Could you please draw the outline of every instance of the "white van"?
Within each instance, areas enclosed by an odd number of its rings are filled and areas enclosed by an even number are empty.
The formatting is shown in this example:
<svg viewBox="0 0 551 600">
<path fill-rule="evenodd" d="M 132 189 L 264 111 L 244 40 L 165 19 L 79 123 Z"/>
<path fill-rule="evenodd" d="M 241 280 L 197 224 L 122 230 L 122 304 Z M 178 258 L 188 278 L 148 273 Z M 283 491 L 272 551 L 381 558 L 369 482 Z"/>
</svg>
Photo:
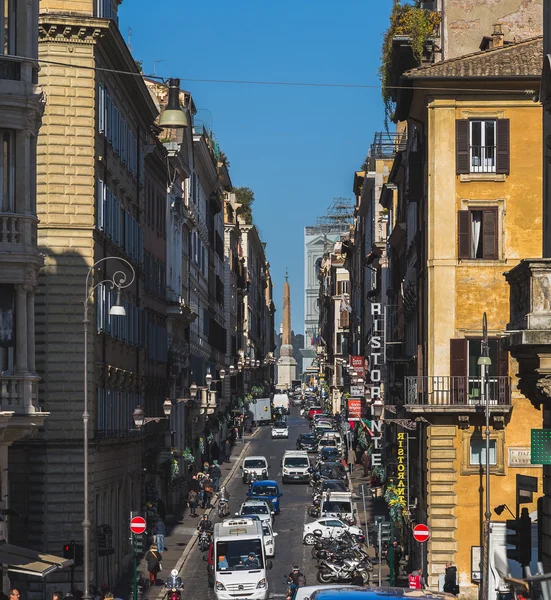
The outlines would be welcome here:
<svg viewBox="0 0 551 600">
<path fill-rule="evenodd" d="M 268 479 L 269 473 L 269 467 L 267 459 L 263 456 L 249 456 L 244 459 L 241 467 L 243 483 L 249 483 L 251 474 L 254 474 L 258 480 L 263 480 Z"/>
<path fill-rule="evenodd" d="M 273 408 L 282 408 L 284 413 L 284 414 L 288 415 L 290 411 L 290 402 L 287 393 L 278 393 L 273 396 L 272 404 Z"/>
<path fill-rule="evenodd" d="M 268 581 L 266 571 L 272 567 L 271 561 L 265 559 L 264 537 L 261 522 L 250 519 L 233 518 L 214 525 L 214 588 L 217 600 L 233 600 L 236 596 L 253 600 L 268 600 Z"/>
<path fill-rule="evenodd" d="M 307 452 L 302 450 L 289 450 L 284 453 L 281 465 L 282 469 L 282 482 L 299 481 L 308 482 L 310 475 L 309 471 L 310 467 L 309 457 Z"/>
<path fill-rule="evenodd" d="M 336 517 L 348 520 L 355 519 L 355 512 L 351 492 L 343 492 L 327 491 L 322 494 L 320 509 L 320 517 Z"/>
</svg>

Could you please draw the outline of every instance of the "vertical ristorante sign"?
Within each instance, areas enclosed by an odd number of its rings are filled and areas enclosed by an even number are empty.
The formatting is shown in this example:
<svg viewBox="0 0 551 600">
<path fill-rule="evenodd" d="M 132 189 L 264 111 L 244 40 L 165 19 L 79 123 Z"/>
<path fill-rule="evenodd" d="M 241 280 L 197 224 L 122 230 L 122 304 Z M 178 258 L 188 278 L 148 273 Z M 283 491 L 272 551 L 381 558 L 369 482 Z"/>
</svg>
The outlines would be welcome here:
<svg viewBox="0 0 551 600">
<path fill-rule="evenodd" d="M 408 459 L 407 454 L 407 434 L 402 432 L 398 432 L 397 435 L 397 494 L 403 507 L 407 505 L 406 499 L 407 479 L 408 474 L 407 463 Z"/>
<path fill-rule="evenodd" d="M 376 400 L 381 399 L 381 391 L 384 339 L 384 317 L 383 308 L 380 303 L 373 303 L 371 306 L 371 314 L 373 318 L 372 325 L 372 333 L 369 346 L 370 350 L 369 357 L 369 373 L 371 384 L 369 389 L 370 393 L 371 405 Z M 382 420 L 372 420 L 372 440 L 373 444 L 372 463 L 372 467 L 382 466 Z"/>
</svg>

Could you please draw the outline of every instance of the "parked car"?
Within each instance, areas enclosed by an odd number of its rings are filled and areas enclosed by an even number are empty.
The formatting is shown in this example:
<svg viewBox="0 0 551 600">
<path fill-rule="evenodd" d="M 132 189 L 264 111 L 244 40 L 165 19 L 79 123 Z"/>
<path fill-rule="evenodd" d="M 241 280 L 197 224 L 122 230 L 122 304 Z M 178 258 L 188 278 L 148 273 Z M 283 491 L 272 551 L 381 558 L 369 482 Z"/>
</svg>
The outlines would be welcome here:
<svg viewBox="0 0 551 600">
<path fill-rule="evenodd" d="M 273 423 L 272 427 L 271 434 L 272 439 L 281 438 L 288 439 L 289 435 L 289 431 L 288 426 L 286 421 L 279 420 Z"/>
<path fill-rule="evenodd" d="M 318 491 L 322 493 L 327 491 L 340 492 L 347 492 L 347 484 L 346 480 L 340 479 L 327 479 L 322 481 L 322 482 Z"/>
<path fill-rule="evenodd" d="M 321 449 L 318 454 L 318 462 L 322 463 L 333 462 L 338 462 L 341 458 L 342 455 L 340 450 L 335 447 L 331 448 L 327 447 Z"/>
<path fill-rule="evenodd" d="M 316 540 L 316 535 L 313 533 L 318 530 L 321 531 L 321 537 L 326 538 L 338 538 L 346 531 L 355 536 L 360 541 L 364 541 L 364 536 L 361 529 L 356 526 L 348 525 L 338 518 L 329 517 L 331 518 L 321 518 L 311 523 L 304 524 L 303 535 L 303 543 L 307 545 L 313 545 Z"/>
<path fill-rule="evenodd" d="M 429 590 L 424 591 L 416 589 L 390 587 L 380 588 L 363 588 L 358 586 L 342 585 L 338 586 L 326 585 L 314 591 L 308 596 L 309 600 L 379 600 L 383 597 L 387 600 L 406 600 L 410 599 L 421 600 L 452 600 L 456 597 L 446 593 Z M 305 600 L 306 597 L 301 595 L 300 600 Z M 309 589 L 305 587 L 296 591 Z M 298 593 L 295 599 L 299 599 Z"/>
<path fill-rule="evenodd" d="M 321 414 L 322 410 L 321 406 L 313 406 L 308 410 L 307 417 L 308 419 L 312 420 L 315 414 Z"/>
<path fill-rule="evenodd" d="M 258 481 L 252 483 L 247 493 L 247 497 L 253 499 L 260 499 L 265 498 L 270 500 L 273 506 L 275 514 L 279 514 L 280 510 L 280 505 L 279 498 L 283 495 L 279 490 L 278 483 L 274 480 L 266 480 L 264 481 Z"/>
</svg>

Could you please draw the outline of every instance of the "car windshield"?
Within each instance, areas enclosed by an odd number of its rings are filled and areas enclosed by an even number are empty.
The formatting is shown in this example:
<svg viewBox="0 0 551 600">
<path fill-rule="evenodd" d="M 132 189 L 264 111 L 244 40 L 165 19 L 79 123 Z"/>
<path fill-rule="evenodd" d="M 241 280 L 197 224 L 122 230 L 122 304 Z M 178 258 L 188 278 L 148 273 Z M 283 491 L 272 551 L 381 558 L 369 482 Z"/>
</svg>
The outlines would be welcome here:
<svg viewBox="0 0 551 600">
<path fill-rule="evenodd" d="M 284 421 L 278 421 L 274 423 L 274 428 L 285 428 L 287 427 Z"/>
<path fill-rule="evenodd" d="M 263 504 L 257 505 L 246 505 L 242 507 L 241 513 L 242 515 L 257 514 L 270 514 L 267 506 Z"/>
<path fill-rule="evenodd" d="M 324 448 L 321 452 L 321 457 L 325 459 L 339 456 L 339 451 L 335 448 Z"/>
<path fill-rule="evenodd" d="M 221 571 L 242 570 L 263 568 L 263 564 L 262 543 L 260 539 L 249 539 L 247 540 L 225 541 L 220 541 L 216 543 L 216 550 L 215 554 L 216 570 Z M 251 552 L 253 557 L 248 557 Z M 226 560 L 219 560 L 224 557 Z"/>
<path fill-rule="evenodd" d="M 254 485 L 251 490 L 251 496 L 277 496 L 277 488 L 272 485 Z"/>
<path fill-rule="evenodd" d="M 341 514 L 352 513 L 351 503 L 347 501 L 339 501 L 325 500 L 322 507 L 322 512 L 329 513 Z"/>
<path fill-rule="evenodd" d="M 308 458 L 304 457 L 287 457 L 286 459 L 285 457 L 284 465 L 287 467 L 308 467 L 309 463 Z"/>
<path fill-rule="evenodd" d="M 337 482 L 330 481 L 326 481 L 322 486 L 322 491 L 328 490 L 331 491 L 346 491 L 344 486 Z"/>
<path fill-rule="evenodd" d="M 244 464 L 245 468 L 265 468 L 266 464 L 265 460 L 261 459 L 249 459 L 244 461 Z"/>
<path fill-rule="evenodd" d="M 301 437 L 301 441 L 306 442 L 311 442 L 315 441 L 315 436 L 312 434 L 302 434 Z"/>
<path fill-rule="evenodd" d="M 335 439 L 324 439 L 320 441 L 320 445 L 325 448 L 330 447 L 336 447 L 337 445 L 337 443 Z"/>
</svg>

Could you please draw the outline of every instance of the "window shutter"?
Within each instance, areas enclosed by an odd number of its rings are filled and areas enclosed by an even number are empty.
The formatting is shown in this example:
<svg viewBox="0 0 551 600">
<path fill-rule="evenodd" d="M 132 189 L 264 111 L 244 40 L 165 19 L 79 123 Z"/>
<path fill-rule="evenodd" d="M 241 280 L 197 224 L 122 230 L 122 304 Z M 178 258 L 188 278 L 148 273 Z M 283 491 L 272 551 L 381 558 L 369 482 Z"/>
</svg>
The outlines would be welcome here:
<svg viewBox="0 0 551 600">
<path fill-rule="evenodd" d="M 510 123 L 509 119 L 498 119 L 496 122 L 496 136 L 497 148 L 496 169 L 496 173 L 501 174 L 509 174 L 510 170 Z"/>
<path fill-rule="evenodd" d="M 467 376 L 467 339 L 450 339 L 450 376 Z"/>
<path fill-rule="evenodd" d="M 497 210 L 496 206 L 491 208 L 487 208 L 483 210 L 483 221 L 482 225 L 483 231 L 483 255 L 484 259 L 495 260 L 498 258 L 497 245 L 498 232 L 497 231 Z"/>
<path fill-rule="evenodd" d="M 498 356 L 498 376 L 509 376 L 509 355 L 508 351 L 503 349 L 499 345 Z"/>
<path fill-rule="evenodd" d="M 466 119 L 456 120 L 456 174 L 464 174 L 469 173 L 470 169 L 469 152 L 469 126 L 470 122 Z"/>
<path fill-rule="evenodd" d="M 458 211 L 458 259 L 466 259 L 470 258 L 470 215 L 468 210 L 463 211 Z"/>
</svg>

